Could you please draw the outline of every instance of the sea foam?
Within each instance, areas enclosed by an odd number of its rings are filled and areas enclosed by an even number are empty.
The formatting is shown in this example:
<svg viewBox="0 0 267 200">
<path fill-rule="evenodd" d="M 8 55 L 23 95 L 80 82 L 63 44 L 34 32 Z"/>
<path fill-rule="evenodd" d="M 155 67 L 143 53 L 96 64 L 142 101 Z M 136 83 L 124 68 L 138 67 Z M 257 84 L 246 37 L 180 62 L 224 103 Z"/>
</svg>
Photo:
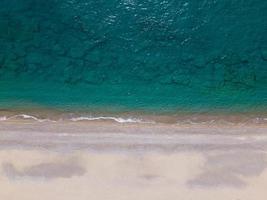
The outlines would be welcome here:
<svg viewBox="0 0 267 200">
<path fill-rule="evenodd" d="M 106 120 L 110 120 L 119 123 L 156 123 L 153 121 L 147 121 L 137 118 L 124 118 L 120 117 L 102 116 L 97 117 L 91 116 L 83 116 L 68 118 L 61 118 L 57 120 L 52 120 L 48 118 L 40 118 L 36 116 L 32 115 L 24 114 L 17 114 L 19 115 L 7 116 L 2 116 L 0 117 L 0 121 L 6 121 L 10 120 L 19 119 L 31 120 L 39 122 L 56 122 L 64 120 L 65 121 L 71 121 L 75 122 L 82 121 L 87 121 Z"/>
<path fill-rule="evenodd" d="M 130 118 L 114 117 L 106 117 L 102 116 L 100 117 L 96 117 L 90 116 L 92 117 L 78 117 L 72 118 L 69 120 L 74 121 L 86 121 L 103 120 L 110 120 L 120 123 L 156 123 L 152 121 L 143 121 L 142 119 L 134 118 Z"/>
<path fill-rule="evenodd" d="M 0 116 L 0 122 L 2 121 L 15 120 L 30 120 L 42 123 L 45 122 L 54 122 L 67 121 L 75 122 L 86 121 L 112 121 L 116 123 L 133 123 L 148 124 L 165 123 L 165 122 L 158 120 L 160 121 L 155 121 L 148 119 L 143 119 L 140 117 L 136 117 L 106 116 L 102 116 L 84 115 L 70 116 L 68 115 L 62 116 L 56 119 L 46 118 L 28 114 L 15 114 L 17 115 L 5 116 Z M 225 125 L 235 125 L 258 124 L 266 124 L 267 120 L 267 118 L 263 117 L 257 117 L 249 118 L 238 121 L 235 122 L 230 120 L 224 119 L 212 119 L 204 121 L 200 119 L 191 118 L 189 117 L 188 119 L 180 120 L 177 119 L 175 123 L 173 124 L 180 125 L 214 125 L 218 124 Z"/>
<path fill-rule="evenodd" d="M 48 119 L 43 118 L 39 118 L 35 116 L 26 114 L 17 114 L 19 115 L 8 116 L 10 117 L 4 116 L 0 117 L 0 121 L 5 121 L 15 119 L 25 119 L 32 120 L 40 122 L 56 122 L 56 121 Z"/>
</svg>

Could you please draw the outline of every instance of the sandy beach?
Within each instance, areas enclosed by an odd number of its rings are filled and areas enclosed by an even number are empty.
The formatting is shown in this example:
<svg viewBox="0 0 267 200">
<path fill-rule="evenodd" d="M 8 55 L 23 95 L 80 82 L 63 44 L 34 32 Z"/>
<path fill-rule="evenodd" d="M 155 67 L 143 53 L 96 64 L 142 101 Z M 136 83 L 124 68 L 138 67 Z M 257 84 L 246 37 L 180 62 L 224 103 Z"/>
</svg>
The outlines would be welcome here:
<svg viewBox="0 0 267 200">
<path fill-rule="evenodd" d="M 266 200 L 267 172 L 267 128 L 265 124 L 229 125 L 186 125 L 117 123 L 104 121 L 82 122 L 39 122 L 31 120 L 14 119 L 0 122 L 0 199 L 13 200 L 44 200 L 48 199 L 67 200 L 99 200 L 103 199 L 130 200 L 140 199 L 167 200 L 179 199 L 188 200 L 196 199 L 201 200 L 215 199 L 222 200 L 262 200 Z"/>
<path fill-rule="evenodd" d="M 147 0 L 0 0 L 0 183 L 0 200 L 267 200 L 267 10 L 267 0 Z"/>
</svg>

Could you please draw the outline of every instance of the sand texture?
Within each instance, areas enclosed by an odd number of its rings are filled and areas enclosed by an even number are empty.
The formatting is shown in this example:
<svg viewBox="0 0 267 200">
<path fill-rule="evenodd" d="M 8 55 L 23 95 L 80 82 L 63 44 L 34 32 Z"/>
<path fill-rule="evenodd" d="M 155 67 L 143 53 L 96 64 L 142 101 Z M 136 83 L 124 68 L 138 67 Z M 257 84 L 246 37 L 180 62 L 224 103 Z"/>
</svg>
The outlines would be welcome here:
<svg viewBox="0 0 267 200">
<path fill-rule="evenodd" d="M 219 200 L 265 200 L 267 194 L 266 190 L 267 182 L 267 135 L 267 127 L 263 125 L 210 126 L 206 125 L 185 126 L 157 124 L 120 124 L 112 122 L 36 122 L 29 120 L 0 121 L 0 199 L 11 200 L 45 200 L 49 199 L 64 200 L 100 200 L 104 199 L 115 200 L 134 200 L 139 199 L 150 200 L 174 200 L 178 199 L 187 200 L 211 200 L 215 198 Z"/>
</svg>

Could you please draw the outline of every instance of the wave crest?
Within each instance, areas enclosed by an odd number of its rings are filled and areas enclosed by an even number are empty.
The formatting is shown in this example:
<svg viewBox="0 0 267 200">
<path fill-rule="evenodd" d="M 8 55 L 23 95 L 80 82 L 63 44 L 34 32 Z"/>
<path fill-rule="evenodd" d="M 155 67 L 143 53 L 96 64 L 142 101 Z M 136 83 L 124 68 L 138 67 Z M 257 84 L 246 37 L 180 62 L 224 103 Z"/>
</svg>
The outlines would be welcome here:
<svg viewBox="0 0 267 200">
<path fill-rule="evenodd" d="M 74 121 L 86 121 L 103 120 L 110 120 L 120 123 L 151 123 L 149 122 L 143 121 L 142 119 L 134 118 L 129 118 L 113 117 L 105 117 L 101 116 L 103 117 L 80 117 L 72 118 L 69 120 Z"/>
<path fill-rule="evenodd" d="M 0 117 L 0 121 L 6 121 L 14 119 L 27 119 L 36 121 L 41 122 L 56 122 L 56 121 L 48 119 L 40 118 L 37 117 L 32 115 L 22 114 L 17 114 L 19 115 L 14 115 L 9 117 L 5 116 Z"/>
<path fill-rule="evenodd" d="M 149 124 L 164 123 L 159 118 L 159 121 L 147 120 L 148 119 L 144 120 L 141 118 L 132 117 L 128 117 L 100 116 L 93 116 L 89 115 L 83 116 L 70 116 L 68 115 L 61 118 L 56 119 L 58 120 L 53 120 L 49 118 L 44 118 L 33 115 L 25 114 L 16 114 L 18 115 L 6 116 L 0 116 L 0 122 L 3 121 L 14 120 L 18 119 L 25 120 L 31 120 L 36 121 L 41 123 L 44 122 L 49 122 L 70 121 L 74 122 L 85 121 L 112 121 L 118 123 L 136 123 Z M 266 124 L 267 122 L 267 118 L 265 117 L 254 117 L 256 118 L 252 118 L 235 122 L 230 120 L 224 119 L 214 119 L 203 121 L 200 119 L 194 119 L 190 118 L 182 120 L 174 120 L 173 124 L 182 125 L 213 125 L 215 124 L 234 125 L 259 124 Z"/>
<path fill-rule="evenodd" d="M 87 121 L 106 120 L 111 120 L 120 123 L 154 123 L 156 122 L 150 121 L 145 121 L 141 119 L 137 118 L 128 118 L 116 117 L 102 116 L 98 117 L 88 116 L 80 116 L 78 117 L 67 118 L 63 119 L 63 120 L 77 122 L 80 121 Z M 61 118 L 58 120 L 53 120 L 45 118 L 40 118 L 33 115 L 23 114 L 17 114 L 19 115 L 8 116 L 10 117 L 4 116 L 2 116 L 0 117 L 0 121 L 5 121 L 17 119 L 33 120 L 39 122 L 55 122 L 60 121 L 62 120 Z"/>
</svg>

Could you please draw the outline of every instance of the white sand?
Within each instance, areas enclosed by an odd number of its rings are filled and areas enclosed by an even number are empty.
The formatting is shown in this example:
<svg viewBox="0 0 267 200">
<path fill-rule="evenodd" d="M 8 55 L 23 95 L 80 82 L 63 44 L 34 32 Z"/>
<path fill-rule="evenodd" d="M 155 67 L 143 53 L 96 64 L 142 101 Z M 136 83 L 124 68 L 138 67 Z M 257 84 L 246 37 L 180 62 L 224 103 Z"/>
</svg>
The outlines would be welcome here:
<svg viewBox="0 0 267 200">
<path fill-rule="evenodd" d="M 267 196 L 267 127 L 263 126 L 194 126 L 146 125 L 122 125 L 111 123 L 72 123 L 68 122 L 56 123 L 41 123 L 29 121 L 11 121 L 7 122 L 0 122 L 0 200 L 100 200 L 104 199 L 113 200 L 203 200 L 265 200 Z"/>
</svg>

